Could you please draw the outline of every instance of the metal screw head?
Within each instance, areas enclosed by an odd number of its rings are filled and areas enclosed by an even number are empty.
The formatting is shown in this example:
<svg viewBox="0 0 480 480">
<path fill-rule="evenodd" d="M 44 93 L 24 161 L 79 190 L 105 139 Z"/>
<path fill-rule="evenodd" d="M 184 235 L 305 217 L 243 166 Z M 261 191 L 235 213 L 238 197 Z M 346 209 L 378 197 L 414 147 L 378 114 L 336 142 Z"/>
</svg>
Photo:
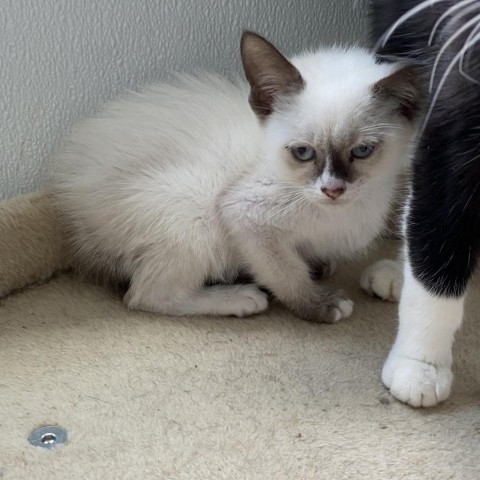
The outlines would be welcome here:
<svg viewBox="0 0 480 480">
<path fill-rule="evenodd" d="M 45 426 L 39 428 L 35 430 L 30 434 L 29 439 L 30 444 L 44 448 L 51 449 L 61 445 L 65 444 L 67 440 L 67 431 L 61 427 L 55 426 Z"/>
</svg>

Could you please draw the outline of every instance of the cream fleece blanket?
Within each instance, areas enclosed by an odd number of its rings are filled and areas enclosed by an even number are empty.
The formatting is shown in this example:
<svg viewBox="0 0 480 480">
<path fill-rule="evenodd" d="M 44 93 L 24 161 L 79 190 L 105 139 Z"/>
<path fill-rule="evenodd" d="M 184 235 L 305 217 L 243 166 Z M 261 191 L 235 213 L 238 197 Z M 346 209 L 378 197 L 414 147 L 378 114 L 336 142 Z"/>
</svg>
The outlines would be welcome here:
<svg viewBox="0 0 480 480">
<path fill-rule="evenodd" d="M 478 278 L 471 289 L 464 326 L 458 337 L 455 350 L 456 380 L 452 396 L 444 405 L 430 410 L 414 410 L 395 401 L 380 383 L 380 370 L 396 331 L 396 306 L 367 297 L 358 287 L 359 272 L 373 259 L 395 254 L 396 245 L 385 245 L 369 258 L 342 266 L 334 281 L 348 291 L 356 304 L 352 318 L 335 325 L 320 325 L 303 322 L 276 305 L 265 314 L 247 319 L 217 318 L 176 319 L 126 311 L 121 302 L 100 288 L 81 282 L 64 273 L 43 285 L 20 290 L 0 300 L 0 478 L 12 480 L 61 479 L 76 480 L 165 479 L 172 480 L 221 479 L 298 480 L 383 479 L 480 479 L 480 329 L 475 325 L 480 307 Z M 47 194 L 36 194 L 0 204 L 0 294 L 43 280 L 68 264 L 60 232 Z M 26 439 L 34 428 L 47 424 L 59 424 L 68 430 L 69 438 L 67 445 L 51 451 L 31 446 Z"/>
</svg>

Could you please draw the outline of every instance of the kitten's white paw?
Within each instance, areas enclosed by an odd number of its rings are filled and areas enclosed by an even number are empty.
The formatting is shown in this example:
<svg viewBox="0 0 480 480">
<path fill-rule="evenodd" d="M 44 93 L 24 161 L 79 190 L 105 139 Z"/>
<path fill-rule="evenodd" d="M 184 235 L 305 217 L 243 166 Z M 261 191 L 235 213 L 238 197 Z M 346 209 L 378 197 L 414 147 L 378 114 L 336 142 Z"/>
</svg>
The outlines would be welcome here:
<svg viewBox="0 0 480 480">
<path fill-rule="evenodd" d="M 333 322 L 337 322 L 342 319 L 349 317 L 352 313 L 354 304 L 350 299 L 344 298 L 340 298 L 338 303 L 333 309 Z"/>
<path fill-rule="evenodd" d="M 397 262 L 388 259 L 384 259 L 377 262 L 368 267 L 363 273 L 360 280 L 360 287 L 372 296 L 376 296 L 386 301 L 399 302 L 403 283 L 403 273 L 402 266 Z"/>
<path fill-rule="evenodd" d="M 250 285 L 238 285 L 232 289 L 232 297 L 228 300 L 231 307 L 231 315 L 242 317 L 252 315 L 266 310 L 268 306 L 268 296 L 257 287 L 249 284 Z"/>
<path fill-rule="evenodd" d="M 415 407 L 429 407 L 434 406 L 448 398 L 450 392 L 453 379 L 453 375 L 450 368 L 437 366 L 413 359 L 404 357 L 391 352 L 383 368 L 382 375 L 382 381 L 389 388 L 392 395 L 403 402 Z"/>
</svg>

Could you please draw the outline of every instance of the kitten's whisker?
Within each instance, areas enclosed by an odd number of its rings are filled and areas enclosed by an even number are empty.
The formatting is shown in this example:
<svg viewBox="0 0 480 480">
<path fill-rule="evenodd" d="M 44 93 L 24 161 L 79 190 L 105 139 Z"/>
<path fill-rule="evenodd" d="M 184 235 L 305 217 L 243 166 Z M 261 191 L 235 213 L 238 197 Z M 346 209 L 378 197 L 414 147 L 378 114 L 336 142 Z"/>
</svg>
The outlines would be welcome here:
<svg viewBox="0 0 480 480">
<path fill-rule="evenodd" d="M 290 202 L 286 204 L 277 205 L 266 213 L 269 216 L 264 220 L 264 224 L 270 221 L 274 218 L 279 216 L 283 213 L 284 214 L 290 209 L 299 204 L 302 204 L 302 202 L 307 202 L 307 199 L 301 194 L 300 194 Z"/>
<path fill-rule="evenodd" d="M 280 190 L 279 192 L 278 189 L 275 193 L 275 200 L 287 200 L 290 198 L 295 198 L 299 195 L 303 195 L 304 194 L 297 189 L 297 191 L 284 191 Z"/>
<path fill-rule="evenodd" d="M 298 186 L 298 185 L 286 181 L 280 182 L 281 181 L 276 181 L 271 183 L 271 185 L 276 187 L 279 186 L 286 187 L 290 187 L 294 189 L 300 190 Z"/>
<path fill-rule="evenodd" d="M 271 213 L 279 210 L 297 200 L 302 196 L 300 195 L 294 195 L 296 196 L 285 197 L 276 199 L 276 203 L 272 206 L 270 208 L 266 213 L 266 215 L 272 214 Z"/>
<path fill-rule="evenodd" d="M 478 1 L 476 0 L 462 0 L 462 1 L 446 10 L 439 18 L 436 22 L 433 28 L 428 41 L 428 45 L 431 46 L 433 41 L 433 39 L 439 26 L 445 19 L 451 15 L 457 10 L 462 8 L 468 5 L 470 3 Z M 462 13 L 463 16 L 463 10 Z"/>
<path fill-rule="evenodd" d="M 271 185 L 276 188 L 279 186 L 283 189 L 301 191 L 301 188 L 297 185 L 291 184 L 287 182 L 283 183 L 276 183 Z"/>
<path fill-rule="evenodd" d="M 380 38 L 377 42 L 373 50 L 377 51 L 385 46 L 388 41 L 397 28 L 407 21 L 409 19 L 413 17 L 422 11 L 429 7 L 433 7 L 435 4 L 446 0 L 423 0 L 420 4 L 413 8 L 408 11 L 397 20 Z"/>
<path fill-rule="evenodd" d="M 398 127 L 398 125 L 397 124 L 389 123 L 376 123 L 378 124 L 369 125 L 365 125 L 360 127 L 360 129 L 365 128 L 385 127 Z"/>
<path fill-rule="evenodd" d="M 395 132 L 383 132 L 381 133 L 382 137 L 396 137 L 397 135 L 397 133 Z"/>
<path fill-rule="evenodd" d="M 383 131 L 383 129 L 401 129 L 402 127 L 398 125 L 385 123 L 385 124 L 368 125 L 359 128 L 359 132 L 372 132 Z"/>
<path fill-rule="evenodd" d="M 273 216 L 279 216 L 286 213 L 290 210 L 296 205 L 303 202 L 304 198 L 300 197 L 289 203 L 281 208 L 275 212 Z M 271 220 L 272 216 L 268 218 Z"/>
<path fill-rule="evenodd" d="M 285 199 L 281 199 L 282 201 L 273 206 L 267 213 L 269 215 L 269 219 L 272 215 L 276 215 L 280 213 L 283 209 L 304 198 L 303 194 L 299 194 Z"/>
<path fill-rule="evenodd" d="M 275 194 L 284 193 L 292 194 L 299 190 L 298 188 L 284 187 L 279 187 L 275 186 L 275 188 L 269 191 L 270 193 L 270 191 Z"/>
<path fill-rule="evenodd" d="M 363 136 L 371 136 L 376 138 L 382 136 L 396 134 L 396 133 L 395 129 L 374 129 L 368 130 L 364 129 L 366 130 L 359 130 L 358 133 Z M 401 130 L 400 126 L 397 130 Z"/>
<path fill-rule="evenodd" d="M 480 20 L 480 13 L 471 19 L 455 32 L 442 47 L 439 51 L 436 57 L 432 70 L 429 87 L 429 92 L 432 92 L 433 88 L 434 79 L 435 77 L 438 64 L 445 51 L 459 36 L 470 28 L 477 24 Z"/>
<path fill-rule="evenodd" d="M 302 206 L 307 203 L 307 200 L 303 197 L 299 198 L 295 201 L 287 205 L 281 210 L 277 212 L 272 216 L 267 220 L 270 220 L 276 216 L 284 215 L 287 213 L 295 207 L 297 208 Z"/>
<path fill-rule="evenodd" d="M 265 216 L 272 212 L 276 210 L 277 208 L 281 208 L 292 201 L 295 200 L 300 196 L 302 195 L 300 192 L 295 194 L 290 193 L 286 193 L 279 195 L 275 196 L 274 201 L 275 199 L 275 204 L 268 210 L 265 212 Z"/>
</svg>

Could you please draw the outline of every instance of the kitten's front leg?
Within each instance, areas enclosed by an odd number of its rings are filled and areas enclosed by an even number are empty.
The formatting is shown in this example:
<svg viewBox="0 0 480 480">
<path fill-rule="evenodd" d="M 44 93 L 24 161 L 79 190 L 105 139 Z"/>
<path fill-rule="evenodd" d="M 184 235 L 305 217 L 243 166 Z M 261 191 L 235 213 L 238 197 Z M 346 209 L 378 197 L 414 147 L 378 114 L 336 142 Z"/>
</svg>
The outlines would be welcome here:
<svg viewBox="0 0 480 480">
<path fill-rule="evenodd" d="M 334 323 L 351 315 L 353 308 L 353 302 L 342 293 L 326 285 L 321 284 L 312 280 L 310 267 L 293 247 L 263 232 L 263 235 L 247 230 L 243 232 L 240 247 L 257 281 L 266 287 L 283 303 L 292 311 L 303 319 L 316 322 Z"/>
<path fill-rule="evenodd" d="M 415 407 L 426 407 L 435 405 L 449 396 L 453 378 L 451 370 L 452 358 L 452 346 L 455 333 L 461 324 L 463 316 L 464 296 L 457 298 L 438 297 L 429 293 L 413 275 L 409 262 L 407 260 L 404 270 L 405 281 L 401 296 L 399 312 L 399 329 L 395 343 L 383 368 L 382 380 L 396 398 Z"/>
<path fill-rule="evenodd" d="M 331 259 L 326 260 L 314 258 L 307 261 L 309 266 L 310 274 L 314 280 L 320 280 L 332 276 L 337 270 L 337 263 L 335 260 Z"/>
<path fill-rule="evenodd" d="M 300 317 L 306 320 L 316 322 L 335 323 L 350 316 L 353 310 L 354 303 L 341 291 L 337 291 L 331 287 L 315 283 L 310 290 L 306 289 L 302 292 L 298 292 L 296 298 L 287 300 L 279 297 L 290 309 Z"/>
</svg>

